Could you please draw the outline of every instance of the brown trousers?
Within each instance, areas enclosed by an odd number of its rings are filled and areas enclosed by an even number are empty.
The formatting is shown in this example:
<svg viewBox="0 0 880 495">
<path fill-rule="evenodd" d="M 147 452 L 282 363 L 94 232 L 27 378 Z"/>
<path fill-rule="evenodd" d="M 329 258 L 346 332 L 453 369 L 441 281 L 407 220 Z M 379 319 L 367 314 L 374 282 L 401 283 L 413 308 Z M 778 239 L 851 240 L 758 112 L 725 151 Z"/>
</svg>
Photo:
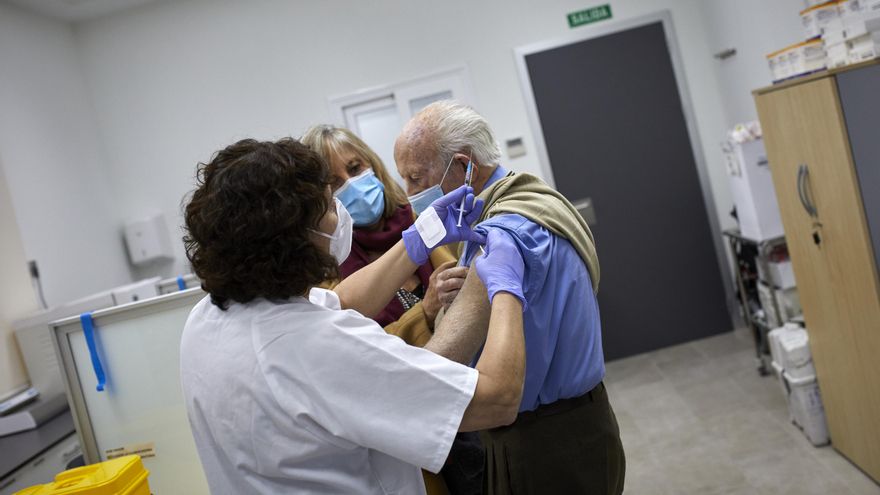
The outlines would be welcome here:
<svg viewBox="0 0 880 495">
<path fill-rule="evenodd" d="M 584 494 L 619 495 L 624 491 L 625 457 L 616 418 L 609 402 L 605 386 L 601 383 L 591 391 L 577 398 L 561 400 L 528 412 L 521 413 L 512 425 L 482 432 L 481 436 L 486 450 L 486 462 L 484 474 L 484 493 L 489 495 L 554 494 Z"/>
</svg>

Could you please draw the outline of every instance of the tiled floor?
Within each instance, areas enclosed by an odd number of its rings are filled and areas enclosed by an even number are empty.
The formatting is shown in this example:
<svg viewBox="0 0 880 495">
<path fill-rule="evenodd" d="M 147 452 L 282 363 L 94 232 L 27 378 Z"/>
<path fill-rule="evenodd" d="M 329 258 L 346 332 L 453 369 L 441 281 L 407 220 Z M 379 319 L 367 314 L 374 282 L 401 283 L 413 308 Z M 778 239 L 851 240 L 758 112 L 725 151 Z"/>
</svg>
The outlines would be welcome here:
<svg viewBox="0 0 880 495">
<path fill-rule="evenodd" d="M 760 377 L 755 369 L 753 345 L 745 329 L 609 363 L 606 382 L 619 423 L 627 458 L 626 493 L 636 495 L 744 494 L 793 495 L 821 494 L 825 495 L 880 494 L 880 487 L 830 447 L 815 448 L 788 419 L 787 406 L 774 376 Z"/>
</svg>

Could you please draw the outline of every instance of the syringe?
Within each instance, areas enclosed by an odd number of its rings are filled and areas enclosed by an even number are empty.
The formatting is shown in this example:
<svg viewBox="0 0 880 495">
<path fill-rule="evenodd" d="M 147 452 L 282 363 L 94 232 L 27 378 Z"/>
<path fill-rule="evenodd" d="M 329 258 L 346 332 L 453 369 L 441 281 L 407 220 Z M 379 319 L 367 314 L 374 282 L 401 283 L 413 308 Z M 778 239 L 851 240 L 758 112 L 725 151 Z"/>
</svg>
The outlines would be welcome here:
<svg viewBox="0 0 880 495">
<path fill-rule="evenodd" d="M 473 165 L 470 157 L 469 159 L 466 171 L 465 185 L 471 186 L 472 181 L 472 177 Z M 462 198 L 460 208 L 460 212 L 457 224 L 457 227 L 461 227 L 463 216 L 463 212 L 465 205 L 466 200 L 466 196 Z"/>
</svg>

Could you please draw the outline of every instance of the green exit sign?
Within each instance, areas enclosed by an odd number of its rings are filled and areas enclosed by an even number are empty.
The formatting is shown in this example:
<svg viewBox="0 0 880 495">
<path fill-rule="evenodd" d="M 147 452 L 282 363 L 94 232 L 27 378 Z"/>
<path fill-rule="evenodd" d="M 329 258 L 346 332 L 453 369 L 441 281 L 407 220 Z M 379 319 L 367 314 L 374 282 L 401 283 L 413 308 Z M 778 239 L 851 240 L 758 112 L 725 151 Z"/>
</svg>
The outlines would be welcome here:
<svg viewBox="0 0 880 495">
<path fill-rule="evenodd" d="M 568 21 L 571 28 L 603 20 L 610 19 L 612 15 L 610 4 L 594 7 L 574 12 L 568 14 Z"/>
</svg>

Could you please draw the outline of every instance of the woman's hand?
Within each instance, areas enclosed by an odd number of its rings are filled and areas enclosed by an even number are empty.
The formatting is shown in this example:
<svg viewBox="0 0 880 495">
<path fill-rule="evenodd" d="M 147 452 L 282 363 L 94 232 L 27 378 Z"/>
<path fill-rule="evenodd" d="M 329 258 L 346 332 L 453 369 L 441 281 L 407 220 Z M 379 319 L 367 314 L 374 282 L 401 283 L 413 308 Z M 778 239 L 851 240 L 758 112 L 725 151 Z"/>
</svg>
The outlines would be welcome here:
<svg viewBox="0 0 880 495">
<path fill-rule="evenodd" d="M 525 311 L 526 303 L 523 287 L 523 282 L 525 267 L 521 252 L 512 237 L 501 229 L 492 229 L 488 232 L 484 254 L 476 259 L 476 270 L 481 280 L 487 289 L 490 304 L 495 295 L 500 292 L 506 292 L 516 297 L 520 301 Z"/>
<path fill-rule="evenodd" d="M 475 199 L 472 187 L 468 186 L 462 186 L 436 200 L 419 216 L 414 224 L 404 231 L 403 238 L 407 253 L 413 262 L 419 266 L 426 262 L 431 251 L 438 246 L 463 241 L 472 241 L 481 244 L 485 241 L 485 237 L 471 229 L 470 225 L 478 219 L 482 213 L 484 202 L 479 199 Z M 463 217 L 460 225 L 458 225 L 459 216 Z M 462 202 L 464 207 L 462 212 Z"/>
</svg>

